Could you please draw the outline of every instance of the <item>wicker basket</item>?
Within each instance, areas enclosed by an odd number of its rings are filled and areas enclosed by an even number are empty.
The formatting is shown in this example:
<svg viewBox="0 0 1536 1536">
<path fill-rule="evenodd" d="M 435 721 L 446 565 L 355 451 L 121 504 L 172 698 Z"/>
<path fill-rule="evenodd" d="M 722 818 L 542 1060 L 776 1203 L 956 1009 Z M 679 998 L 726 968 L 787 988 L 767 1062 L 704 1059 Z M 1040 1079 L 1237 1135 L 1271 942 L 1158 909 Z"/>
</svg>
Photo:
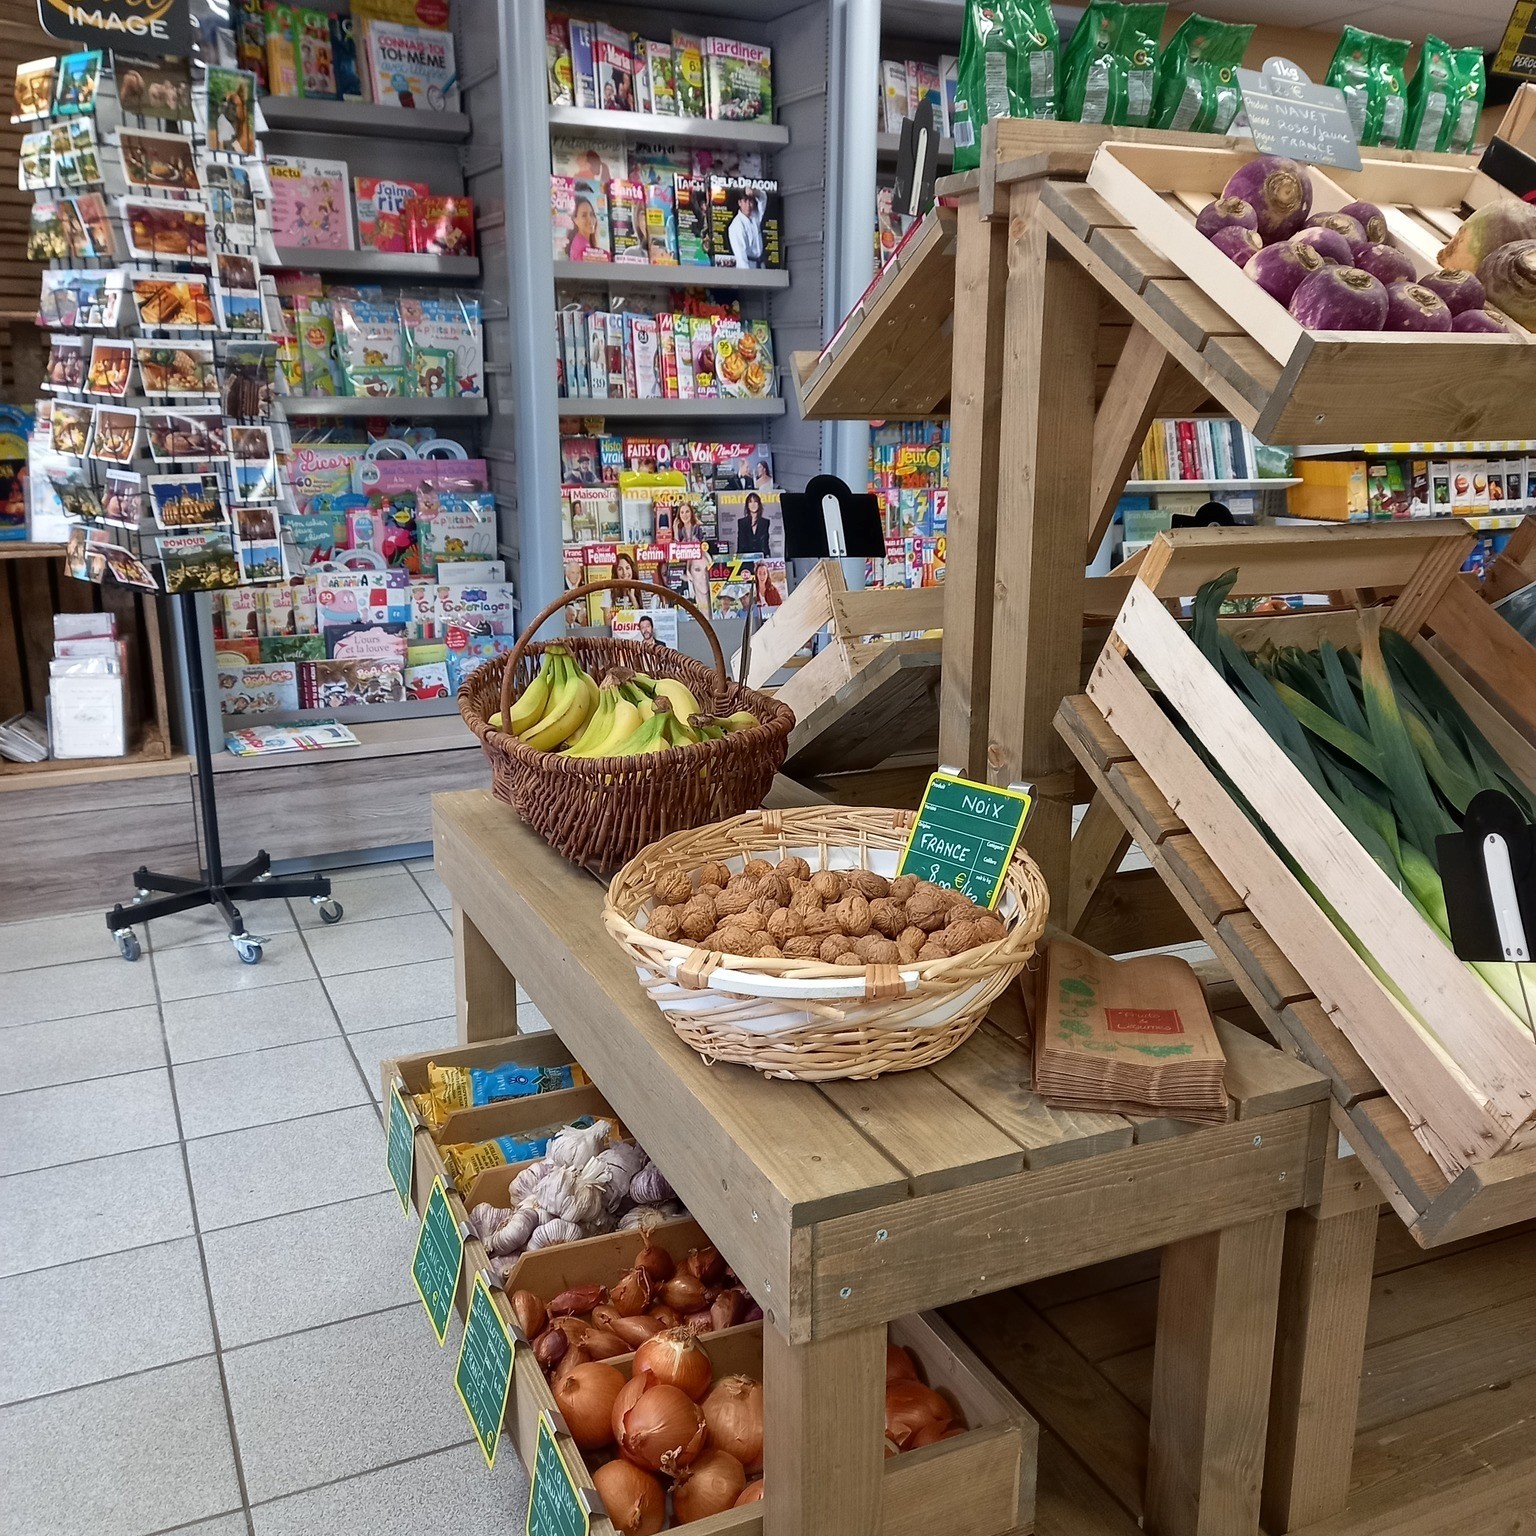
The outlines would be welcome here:
<svg viewBox="0 0 1536 1536">
<path fill-rule="evenodd" d="M 738 871 L 752 857 L 802 856 L 814 870 L 865 868 L 889 877 L 897 868 L 913 816 L 911 811 L 831 806 L 755 813 L 668 837 L 628 863 L 609 884 L 604 924 L 635 962 L 640 981 L 682 1039 L 706 1058 L 750 1066 L 772 1077 L 811 1081 L 872 1076 L 931 1065 L 957 1048 L 976 1030 L 991 1003 L 1024 969 L 1045 926 L 1048 902 L 1044 879 L 1026 853 L 1014 855 L 996 911 L 1009 930 L 1003 939 L 948 959 L 898 966 L 840 966 L 798 959 L 751 959 L 711 952 L 648 934 L 646 925 L 655 879 L 666 870 L 694 873 L 704 862 L 718 859 Z"/>
<path fill-rule="evenodd" d="M 492 770 L 492 790 L 558 851 L 573 862 L 609 872 L 666 835 L 739 814 L 762 804 L 785 757 L 794 714 L 764 694 L 729 681 L 719 640 L 705 615 L 680 595 L 650 583 L 601 581 L 577 587 L 543 610 L 521 636 L 502 669 L 490 663 L 478 668 L 459 690 L 461 716 L 479 738 Z M 531 682 L 550 643 L 560 644 L 597 680 L 617 666 L 681 680 L 708 710 L 723 715 L 745 710 L 763 723 L 713 741 L 634 757 L 574 758 L 533 748 L 487 722 L 499 710 L 505 720 L 515 696 Z M 685 610 L 701 625 L 713 652 L 713 669 L 671 648 L 603 637 L 568 636 L 556 642 L 533 643 L 535 633 L 570 602 L 613 587 L 655 593 Z"/>
</svg>

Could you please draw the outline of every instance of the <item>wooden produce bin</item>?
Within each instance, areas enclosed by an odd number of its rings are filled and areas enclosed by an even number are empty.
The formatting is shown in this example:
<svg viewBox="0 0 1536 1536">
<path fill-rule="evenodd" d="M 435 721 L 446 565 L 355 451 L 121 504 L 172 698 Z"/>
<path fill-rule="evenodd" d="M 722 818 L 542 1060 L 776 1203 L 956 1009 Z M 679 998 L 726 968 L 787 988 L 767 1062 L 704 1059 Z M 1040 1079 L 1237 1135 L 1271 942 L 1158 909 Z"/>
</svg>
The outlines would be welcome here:
<svg viewBox="0 0 1536 1536">
<path fill-rule="evenodd" d="M 1233 1530 L 1256 1521 L 1283 1222 L 1322 1190 L 1326 1084 L 1318 1074 L 1234 1028 L 1225 1033 L 1234 1121 L 1218 1127 L 1049 1110 L 1032 1092 L 1020 992 L 1010 989 L 967 1044 L 935 1066 L 866 1082 L 787 1083 L 702 1059 L 684 1045 L 642 990 L 629 961 L 602 927 L 603 887 L 565 862 L 486 792 L 436 797 L 436 866 L 454 897 L 462 992 L 511 999 L 516 975 L 763 1307 L 768 1487 L 761 1511 L 766 1536 L 945 1532 L 998 1536 L 1032 1529 L 1034 1445 L 1017 1416 L 909 1456 L 882 1458 L 885 1328 L 900 1318 L 1162 1243 L 1171 1299 L 1161 1321 L 1145 1515 L 1148 1528 L 1167 1536 Z M 470 1017 L 471 1029 L 506 1028 L 511 1003 Z"/>
</svg>

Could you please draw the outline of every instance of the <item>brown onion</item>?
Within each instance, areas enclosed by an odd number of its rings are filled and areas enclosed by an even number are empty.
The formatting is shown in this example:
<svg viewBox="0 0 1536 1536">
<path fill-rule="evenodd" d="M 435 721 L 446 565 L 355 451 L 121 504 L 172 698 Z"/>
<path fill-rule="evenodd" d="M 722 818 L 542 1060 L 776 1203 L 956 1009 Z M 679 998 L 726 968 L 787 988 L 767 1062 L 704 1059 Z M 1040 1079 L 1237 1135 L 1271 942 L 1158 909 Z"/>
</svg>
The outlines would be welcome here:
<svg viewBox="0 0 1536 1536">
<path fill-rule="evenodd" d="M 594 1307 L 603 1302 L 607 1294 L 605 1288 L 599 1285 L 580 1285 L 567 1288 L 545 1304 L 550 1317 L 574 1316 L 588 1314 Z"/>
<path fill-rule="evenodd" d="M 886 1434 L 902 1449 L 906 1449 L 915 1433 L 935 1422 L 950 1423 L 953 1419 L 953 1411 L 946 1400 L 921 1382 L 914 1380 L 899 1380 L 886 1385 Z"/>
<path fill-rule="evenodd" d="M 621 1315 L 611 1303 L 604 1303 L 593 1308 L 590 1318 L 592 1325 L 596 1328 L 613 1332 L 613 1324 Z"/>
<path fill-rule="evenodd" d="M 743 1507 L 759 1501 L 763 1498 L 764 1481 L 761 1477 L 749 1483 L 738 1498 L 734 1507 Z"/>
<path fill-rule="evenodd" d="M 740 1462 L 724 1450 L 713 1449 L 703 1453 L 690 1465 L 679 1472 L 673 1488 L 673 1508 L 679 1524 L 693 1523 L 732 1508 L 745 1487 L 745 1473 Z"/>
<path fill-rule="evenodd" d="M 653 1536 L 662 1529 L 666 1518 L 665 1493 L 657 1479 L 628 1461 L 616 1459 L 599 1467 L 593 1474 L 593 1481 L 610 1521 L 621 1536 Z"/>
<path fill-rule="evenodd" d="M 671 1254 L 665 1249 L 651 1244 L 649 1232 L 642 1229 L 642 1240 L 645 1245 L 636 1257 L 634 1267 L 645 1272 L 657 1283 L 662 1283 L 671 1278 L 675 1270 L 675 1262 Z"/>
<path fill-rule="evenodd" d="M 636 1349 L 633 1367 L 634 1374 L 650 1374 L 660 1384 L 678 1388 L 695 1402 L 701 1401 L 709 1392 L 713 1374 L 712 1362 L 696 1341 L 693 1331 L 687 1327 L 665 1331 L 647 1340 Z"/>
<path fill-rule="evenodd" d="M 886 1361 L 886 1384 L 899 1380 L 918 1380 L 918 1374 L 911 1356 L 905 1348 L 888 1342 Z"/>
<path fill-rule="evenodd" d="M 713 1245 L 707 1245 L 701 1248 L 690 1251 L 685 1262 L 686 1269 L 706 1285 L 720 1285 L 727 1275 L 727 1266 L 723 1257 Z"/>
<path fill-rule="evenodd" d="M 614 1331 L 593 1328 L 585 1337 L 582 1342 L 593 1360 L 605 1360 L 619 1355 L 631 1353 L 632 1346 Z"/>
<path fill-rule="evenodd" d="M 615 1310 L 622 1316 L 634 1316 L 646 1311 L 653 1299 L 655 1293 L 652 1278 L 645 1270 L 636 1268 L 629 1271 L 611 1288 L 610 1299 Z"/>
<path fill-rule="evenodd" d="M 716 1331 L 734 1326 L 741 1321 L 748 1304 L 746 1293 L 738 1288 L 728 1288 L 720 1291 L 711 1304 L 710 1309 L 712 1328 Z"/>
<path fill-rule="evenodd" d="M 682 1314 L 676 1309 L 665 1304 L 658 1304 L 648 1308 L 648 1315 L 662 1324 L 664 1328 L 674 1328 L 682 1325 Z"/>
<path fill-rule="evenodd" d="M 534 1340 L 533 1347 L 536 1360 L 547 1373 L 561 1362 L 569 1346 L 569 1341 L 562 1331 L 551 1328 L 542 1333 Z"/>
<path fill-rule="evenodd" d="M 697 1277 L 688 1272 L 680 1272 L 663 1285 L 661 1294 L 665 1303 L 683 1313 L 693 1312 L 705 1304 L 705 1286 Z"/>
<path fill-rule="evenodd" d="M 764 1434 L 764 1398 L 761 1384 L 746 1376 L 734 1375 L 723 1379 L 714 1386 L 703 1402 L 702 1409 L 712 1446 L 728 1452 L 740 1462 L 748 1473 L 762 1470 Z"/>
<path fill-rule="evenodd" d="M 611 1413 L 611 1426 L 614 1440 L 618 1439 L 624 1413 L 637 1402 L 642 1394 L 650 1387 L 655 1385 L 653 1378 L 637 1374 L 630 1377 L 616 1400 Z"/>
<path fill-rule="evenodd" d="M 618 1414 L 617 1442 L 624 1457 L 640 1466 L 672 1475 L 695 1459 L 704 1447 L 706 1431 L 699 1405 L 676 1387 L 655 1383 L 642 1376 L 643 1387 L 637 1400 Z"/>
<path fill-rule="evenodd" d="M 541 1299 L 528 1290 L 518 1290 L 509 1296 L 516 1322 L 530 1342 L 535 1339 L 543 1332 L 547 1322 L 547 1311 Z"/>
<path fill-rule="evenodd" d="M 584 1343 L 572 1343 L 556 1368 L 551 1381 L 557 1386 L 572 1371 L 581 1365 L 592 1362 L 594 1357 L 591 1352 Z"/>
<path fill-rule="evenodd" d="M 612 1366 L 591 1361 L 575 1368 L 554 1386 L 554 1398 L 578 1447 L 585 1451 L 601 1450 L 613 1442 L 611 1421 L 613 1405 L 626 1383 L 621 1373 Z"/>
<path fill-rule="evenodd" d="M 907 1442 L 905 1450 L 914 1450 L 963 1433 L 962 1429 L 958 1426 L 935 1420 L 915 1432 Z"/>
<path fill-rule="evenodd" d="M 552 1316 L 549 1323 L 550 1329 L 563 1333 L 572 1344 L 579 1343 L 591 1329 L 591 1324 L 581 1318 L 570 1316 Z"/>
<path fill-rule="evenodd" d="M 634 1317 L 619 1317 L 614 1322 L 611 1330 L 626 1342 L 632 1350 L 649 1338 L 663 1330 L 663 1324 L 655 1318 L 642 1314 Z"/>
<path fill-rule="evenodd" d="M 712 1332 L 714 1328 L 712 1312 L 706 1308 L 695 1312 L 690 1312 L 683 1317 L 682 1326 L 692 1330 L 695 1334 L 702 1335 Z"/>
</svg>

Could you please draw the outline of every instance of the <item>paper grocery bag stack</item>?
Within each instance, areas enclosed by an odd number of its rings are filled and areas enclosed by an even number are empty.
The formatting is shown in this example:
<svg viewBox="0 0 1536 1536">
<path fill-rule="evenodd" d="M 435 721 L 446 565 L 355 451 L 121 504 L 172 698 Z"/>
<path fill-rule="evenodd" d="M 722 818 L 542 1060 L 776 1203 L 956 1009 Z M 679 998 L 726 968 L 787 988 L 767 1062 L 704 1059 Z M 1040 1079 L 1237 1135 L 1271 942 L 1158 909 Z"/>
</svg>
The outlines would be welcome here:
<svg viewBox="0 0 1536 1536">
<path fill-rule="evenodd" d="M 1038 971 L 1034 1013 L 1034 1088 L 1052 1107 L 1222 1122 L 1230 1117 L 1224 1083 L 1225 1061 L 1199 978 L 1186 961 L 1166 954 L 1117 961 L 1076 940 L 1059 936 L 1048 944 Z"/>
</svg>

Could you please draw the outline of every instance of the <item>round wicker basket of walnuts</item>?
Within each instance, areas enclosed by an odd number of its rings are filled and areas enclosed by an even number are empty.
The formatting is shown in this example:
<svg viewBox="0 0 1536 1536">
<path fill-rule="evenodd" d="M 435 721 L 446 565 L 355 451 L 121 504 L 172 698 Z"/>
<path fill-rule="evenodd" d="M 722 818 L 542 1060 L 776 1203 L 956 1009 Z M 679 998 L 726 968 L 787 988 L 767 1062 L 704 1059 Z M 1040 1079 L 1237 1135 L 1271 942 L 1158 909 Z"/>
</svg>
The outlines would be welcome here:
<svg viewBox="0 0 1536 1536">
<path fill-rule="evenodd" d="M 963 894 L 897 872 L 913 813 L 881 809 L 831 806 L 750 814 L 672 835 L 647 848 L 614 876 L 605 907 L 604 924 L 635 962 L 640 981 L 681 1037 L 707 1058 L 752 1066 L 768 1075 L 805 1080 L 858 1078 L 929 1065 L 961 1045 L 1028 961 L 1045 925 L 1048 897 L 1038 869 L 1022 850 L 1011 862 L 995 912 L 983 910 Z"/>
</svg>

